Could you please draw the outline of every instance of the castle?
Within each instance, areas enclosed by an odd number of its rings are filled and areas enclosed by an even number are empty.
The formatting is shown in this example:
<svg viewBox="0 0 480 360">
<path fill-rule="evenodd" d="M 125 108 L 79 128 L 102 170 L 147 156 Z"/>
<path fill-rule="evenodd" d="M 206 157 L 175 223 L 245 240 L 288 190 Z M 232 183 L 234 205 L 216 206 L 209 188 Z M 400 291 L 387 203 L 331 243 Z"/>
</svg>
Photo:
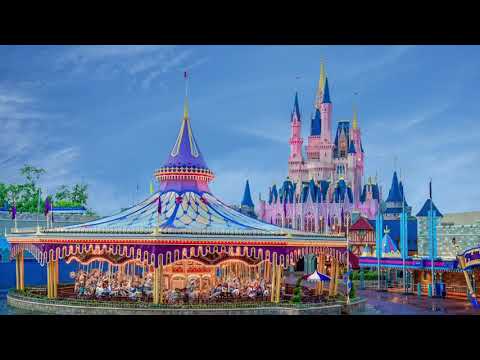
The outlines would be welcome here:
<svg viewBox="0 0 480 360">
<path fill-rule="evenodd" d="M 356 111 L 354 111 L 352 121 L 339 121 L 332 142 L 332 118 L 333 104 L 330 96 L 329 81 L 322 63 L 314 107 L 314 114 L 310 121 L 310 131 L 305 148 L 303 147 L 302 126 L 303 121 L 298 102 L 298 93 L 295 94 L 294 104 L 290 119 L 291 135 L 289 140 L 290 152 L 288 163 L 288 176 L 279 188 L 275 184 L 269 189 L 268 200 L 260 200 L 258 217 L 267 222 L 286 227 L 312 232 L 329 232 L 343 229 L 347 223 L 351 223 L 352 213 L 357 212 L 371 220 L 376 216 L 381 200 L 381 191 L 377 183 L 370 178 L 366 184 L 362 184 L 364 173 L 365 153 L 362 144 L 361 132 Z"/>
</svg>

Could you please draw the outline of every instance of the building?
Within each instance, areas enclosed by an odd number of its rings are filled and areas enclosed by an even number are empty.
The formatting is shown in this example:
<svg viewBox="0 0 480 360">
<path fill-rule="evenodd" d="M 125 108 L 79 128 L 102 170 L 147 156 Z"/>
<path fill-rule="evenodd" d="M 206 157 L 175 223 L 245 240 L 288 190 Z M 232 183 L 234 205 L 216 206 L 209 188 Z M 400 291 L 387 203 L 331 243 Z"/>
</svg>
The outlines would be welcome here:
<svg viewBox="0 0 480 360">
<path fill-rule="evenodd" d="M 279 188 L 274 184 L 269 190 L 268 199 L 260 202 L 259 218 L 269 223 L 310 232 L 332 232 L 343 229 L 352 217 L 352 212 L 358 211 L 369 219 L 373 219 L 377 212 L 381 198 L 381 192 L 377 183 L 370 178 L 368 184 L 361 184 L 364 173 L 365 156 L 357 112 L 353 112 L 352 121 L 339 121 L 332 139 L 332 118 L 333 104 L 330 94 L 329 81 L 322 63 L 314 108 L 314 114 L 310 120 L 310 130 L 306 146 L 303 146 L 302 128 L 303 120 L 299 106 L 298 93 L 295 94 L 294 104 L 290 119 L 291 135 L 289 140 L 290 154 L 288 161 L 288 175 Z"/>
</svg>

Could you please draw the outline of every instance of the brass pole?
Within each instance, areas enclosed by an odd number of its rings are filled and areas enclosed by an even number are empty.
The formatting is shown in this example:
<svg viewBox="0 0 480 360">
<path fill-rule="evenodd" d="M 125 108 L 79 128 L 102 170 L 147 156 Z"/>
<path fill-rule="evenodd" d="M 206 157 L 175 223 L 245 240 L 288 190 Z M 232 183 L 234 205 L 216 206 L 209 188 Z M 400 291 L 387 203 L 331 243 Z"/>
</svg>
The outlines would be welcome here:
<svg viewBox="0 0 480 360">
<path fill-rule="evenodd" d="M 15 262 L 16 270 L 16 290 L 20 290 L 20 269 L 19 258 L 19 254 L 17 254 L 16 257 L 16 264 Z"/>
<path fill-rule="evenodd" d="M 333 296 L 335 283 L 335 276 L 336 268 L 335 270 L 336 264 L 336 263 L 334 259 L 332 258 L 331 262 L 331 266 L 330 277 L 331 277 L 329 287 L 329 296 Z"/>
<path fill-rule="evenodd" d="M 340 268 L 339 263 L 336 263 L 335 270 L 335 275 L 334 288 L 333 295 L 335 296 L 337 295 L 338 285 L 338 279 Z"/>
<path fill-rule="evenodd" d="M 163 264 L 161 261 L 159 265 L 158 278 L 159 276 L 158 283 L 159 301 L 160 305 L 164 303 L 163 294 L 164 283 L 163 274 Z"/>
<path fill-rule="evenodd" d="M 52 275 L 51 273 L 52 281 L 51 279 L 52 287 L 52 298 L 57 298 L 58 294 L 57 274 L 58 260 L 52 262 Z"/>
<path fill-rule="evenodd" d="M 49 300 L 52 296 L 51 285 L 51 262 L 48 262 L 47 265 L 47 298 L 49 298 Z"/>
<path fill-rule="evenodd" d="M 325 258 L 323 253 L 321 253 L 320 257 L 319 255 L 320 262 L 318 267 L 319 267 L 318 271 L 322 274 L 324 274 L 324 266 Z M 323 292 L 323 281 L 320 281 L 319 286 L 319 290 L 320 296 Z"/>
<path fill-rule="evenodd" d="M 158 303 L 157 283 L 157 268 L 154 267 L 153 276 L 153 303 L 156 304 Z"/>
<path fill-rule="evenodd" d="M 275 281 L 276 275 L 275 277 L 276 265 L 276 256 L 274 256 L 273 259 L 272 269 L 271 286 L 271 302 L 275 302 L 275 285 L 276 287 Z"/>
<path fill-rule="evenodd" d="M 278 265 L 277 266 L 277 270 L 276 289 L 276 303 L 278 303 L 280 302 L 280 298 L 281 282 L 282 268 L 280 264 Z"/>
</svg>

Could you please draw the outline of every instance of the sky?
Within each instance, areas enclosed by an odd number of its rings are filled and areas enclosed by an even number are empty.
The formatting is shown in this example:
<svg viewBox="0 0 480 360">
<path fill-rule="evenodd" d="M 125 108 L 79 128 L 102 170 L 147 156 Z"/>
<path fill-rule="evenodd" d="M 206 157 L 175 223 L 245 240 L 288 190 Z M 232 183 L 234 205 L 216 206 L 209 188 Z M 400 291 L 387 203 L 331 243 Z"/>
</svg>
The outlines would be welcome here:
<svg viewBox="0 0 480 360">
<path fill-rule="evenodd" d="M 211 186 L 212 192 L 227 203 L 238 204 L 242 198 L 245 181 L 249 179 L 254 201 L 268 196 L 268 187 L 285 179 L 289 152 L 290 120 L 295 91 L 298 91 L 303 123 L 302 132 L 306 144 L 321 61 L 325 63 L 333 106 L 333 131 L 338 121 L 351 119 L 353 103 L 357 106 L 366 160 L 366 178 L 377 175 L 386 199 L 395 164 L 404 182 L 406 199 L 416 215 L 428 195 L 428 180 L 432 177 L 434 202 L 443 213 L 480 210 L 480 192 L 477 184 L 480 177 L 479 120 L 480 46 L 146 46 L 93 46 L 0 46 L 0 183 L 22 181 L 18 171 L 24 163 L 45 168 L 48 173 L 40 180 L 44 192 L 53 194 L 61 184 L 88 183 L 90 191 L 88 206 L 103 216 L 118 211 L 147 196 L 154 171 L 164 163 L 175 141 L 180 126 L 185 89 L 183 73 L 187 69 L 190 75 L 189 97 L 192 128 L 204 158 L 216 177 Z"/>
</svg>

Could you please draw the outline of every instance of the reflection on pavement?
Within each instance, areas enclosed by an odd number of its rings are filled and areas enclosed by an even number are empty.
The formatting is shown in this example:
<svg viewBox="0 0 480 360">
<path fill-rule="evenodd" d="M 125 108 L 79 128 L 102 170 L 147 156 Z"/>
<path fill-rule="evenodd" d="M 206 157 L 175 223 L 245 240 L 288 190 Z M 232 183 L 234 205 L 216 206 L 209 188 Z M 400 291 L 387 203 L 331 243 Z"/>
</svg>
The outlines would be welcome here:
<svg viewBox="0 0 480 360">
<path fill-rule="evenodd" d="M 407 295 L 395 293 L 383 292 L 378 292 L 374 290 L 359 290 L 358 295 L 367 299 L 366 312 L 363 314 L 370 315 L 433 315 L 480 314 L 480 310 L 472 308 L 469 302 L 464 300 L 448 299 L 442 299 L 423 297 L 419 297 L 416 295 Z"/>
</svg>

